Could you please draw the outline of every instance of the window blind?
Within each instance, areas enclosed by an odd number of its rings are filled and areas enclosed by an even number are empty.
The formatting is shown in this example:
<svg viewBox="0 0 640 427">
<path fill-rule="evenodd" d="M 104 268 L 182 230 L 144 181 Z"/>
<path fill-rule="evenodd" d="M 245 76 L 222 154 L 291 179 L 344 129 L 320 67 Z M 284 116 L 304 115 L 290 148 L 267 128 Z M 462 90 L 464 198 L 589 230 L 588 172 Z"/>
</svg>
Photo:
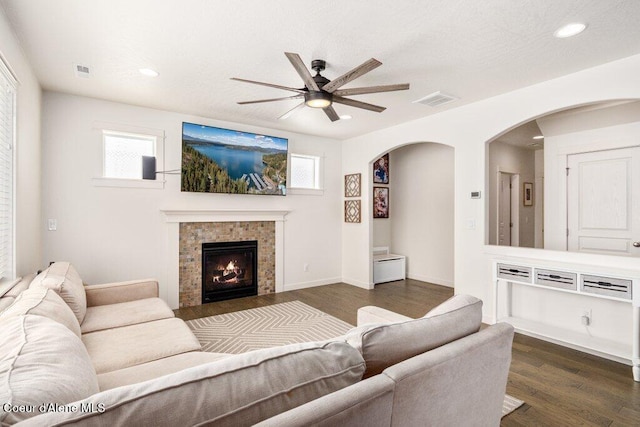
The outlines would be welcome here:
<svg viewBox="0 0 640 427">
<path fill-rule="evenodd" d="M 13 200 L 14 194 L 13 169 L 14 157 L 15 112 L 15 102 L 16 82 L 9 70 L 0 57 L 0 281 L 14 278 L 14 261 L 13 257 L 14 249 L 13 233 L 14 229 Z"/>
</svg>

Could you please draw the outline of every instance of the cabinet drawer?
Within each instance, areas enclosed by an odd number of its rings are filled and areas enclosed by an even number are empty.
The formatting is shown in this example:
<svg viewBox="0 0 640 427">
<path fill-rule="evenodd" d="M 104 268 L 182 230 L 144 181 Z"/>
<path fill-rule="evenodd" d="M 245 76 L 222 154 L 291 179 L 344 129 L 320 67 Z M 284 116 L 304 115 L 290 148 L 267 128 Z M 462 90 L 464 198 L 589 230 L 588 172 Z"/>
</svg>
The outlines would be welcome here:
<svg viewBox="0 0 640 427">
<path fill-rule="evenodd" d="M 542 269 L 535 269 L 535 275 L 534 284 L 569 290 L 577 290 L 577 274 L 573 273 Z"/>
<path fill-rule="evenodd" d="M 497 277 L 501 279 L 509 280 L 527 283 L 531 283 L 531 277 L 532 271 L 531 267 L 526 267 L 508 264 L 499 263 L 497 266 Z"/>
<path fill-rule="evenodd" d="M 590 293 L 624 299 L 631 300 L 632 296 L 632 281 L 627 279 L 622 279 L 599 276 L 587 275 L 581 275 L 581 290 L 586 293 Z"/>
</svg>

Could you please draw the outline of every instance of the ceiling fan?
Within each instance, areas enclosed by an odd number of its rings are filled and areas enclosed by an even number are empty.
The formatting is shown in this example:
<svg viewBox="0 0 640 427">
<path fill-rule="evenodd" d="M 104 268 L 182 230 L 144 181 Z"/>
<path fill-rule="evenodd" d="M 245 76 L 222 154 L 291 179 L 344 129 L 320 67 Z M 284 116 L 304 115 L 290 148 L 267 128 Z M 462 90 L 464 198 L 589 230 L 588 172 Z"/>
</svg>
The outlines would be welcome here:
<svg viewBox="0 0 640 427">
<path fill-rule="evenodd" d="M 294 99 L 304 99 L 304 101 L 278 118 L 284 119 L 290 116 L 296 111 L 307 106 L 313 108 L 321 108 L 332 122 L 341 119 L 331 104 L 336 103 L 377 112 L 382 112 L 387 108 L 347 98 L 345 96 L 383 92 L 405 90 L 409 89 L 409 83 L 367 87 L 340 89 L 344 85 L 374 69 L 383 64 L 379 61 L 372 58 L 355 68 L 330 81 L 319 73 L 326 68 L 326 62 L 322 60 L 312 60 L 311 69 L 317 72 L 313 77 L 297 53 L 284 52 L 285 54 L 304 82 L 305 88 L 295 88 L 238 78 L 231 78 L 233 80 L 286 90 L 297 93 L 296 95 L 285 97 L 251 101 L 237 102 L 242 105 Z"/>
</svg>

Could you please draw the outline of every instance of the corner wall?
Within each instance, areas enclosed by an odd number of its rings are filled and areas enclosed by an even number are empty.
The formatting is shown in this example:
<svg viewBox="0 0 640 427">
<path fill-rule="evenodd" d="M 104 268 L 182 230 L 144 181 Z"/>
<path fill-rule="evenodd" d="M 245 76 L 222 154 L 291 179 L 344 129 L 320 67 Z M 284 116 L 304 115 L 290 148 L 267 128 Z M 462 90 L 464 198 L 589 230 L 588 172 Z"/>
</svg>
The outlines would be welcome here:
<svg viewBox="0 0 640 427">
<path fill-rule="evenodd" d="M 407 277 L 414 279 L 446 286 L 454 287 L 454 148 L 445 145 L 433 143 L 420 143 L 401 147 L 390 153 L 393 188 L 390 198 L 391 212 L 391 247 L 393 252 L 407 256 Z"/>
</svg>

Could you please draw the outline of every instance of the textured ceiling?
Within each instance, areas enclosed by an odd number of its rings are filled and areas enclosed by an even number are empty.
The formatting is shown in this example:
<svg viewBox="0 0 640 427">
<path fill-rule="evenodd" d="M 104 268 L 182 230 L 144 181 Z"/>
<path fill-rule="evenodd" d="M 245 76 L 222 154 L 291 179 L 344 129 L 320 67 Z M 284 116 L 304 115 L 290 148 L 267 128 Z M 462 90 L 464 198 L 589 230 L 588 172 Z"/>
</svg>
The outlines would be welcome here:
<svg viewBox="0 0 640 427">
<path fill-rule="evenodd" d="M 342 139 L 366 133 L 624 57 L 640 53 L 640 1 L 634 0 L 491 0 L 476 3 L 466 0 L 326 1 L 289 0 L 267 1 L 250 0 L 216 1 L 194 0 L 167 1 L 149 0 L 0 0 L 44 89 L 87 96 L 273 128 Z M 240 106 L 238 101 L 289 96 L 290 92 L 229 80 L 236 77 L 301 88 L 302 82 L 283 52 L 297 52 L 308 66 L 312 59 L 326 59 L 328 68 L 322 74 L 331 80 L 373 56 L 384 64 L 344 87 L 353 87 L 410 82 L 409 91 L 352 96 L 356 99 L 388 107 L 382 114 L 336 104 L 337 114 L 351 114 L 353 119 L 331 123 L 322 111 L 305 108 L 284 121 L 276 118 L 297 104 L 297 100 Z M 436 109 L 411 102 L 439 90 L 461 99 Z M 588 23 L 587 31 L 573 38 L 557 39 L 551 35 L 559 27 L 574 20 Z M 90 66 L 92 76 L 85 80 L 74 75 L 73 63 Z M 144 66 L 161 72 L 158 78 L 144 77 L 137 71 Z"/>
</svg>

